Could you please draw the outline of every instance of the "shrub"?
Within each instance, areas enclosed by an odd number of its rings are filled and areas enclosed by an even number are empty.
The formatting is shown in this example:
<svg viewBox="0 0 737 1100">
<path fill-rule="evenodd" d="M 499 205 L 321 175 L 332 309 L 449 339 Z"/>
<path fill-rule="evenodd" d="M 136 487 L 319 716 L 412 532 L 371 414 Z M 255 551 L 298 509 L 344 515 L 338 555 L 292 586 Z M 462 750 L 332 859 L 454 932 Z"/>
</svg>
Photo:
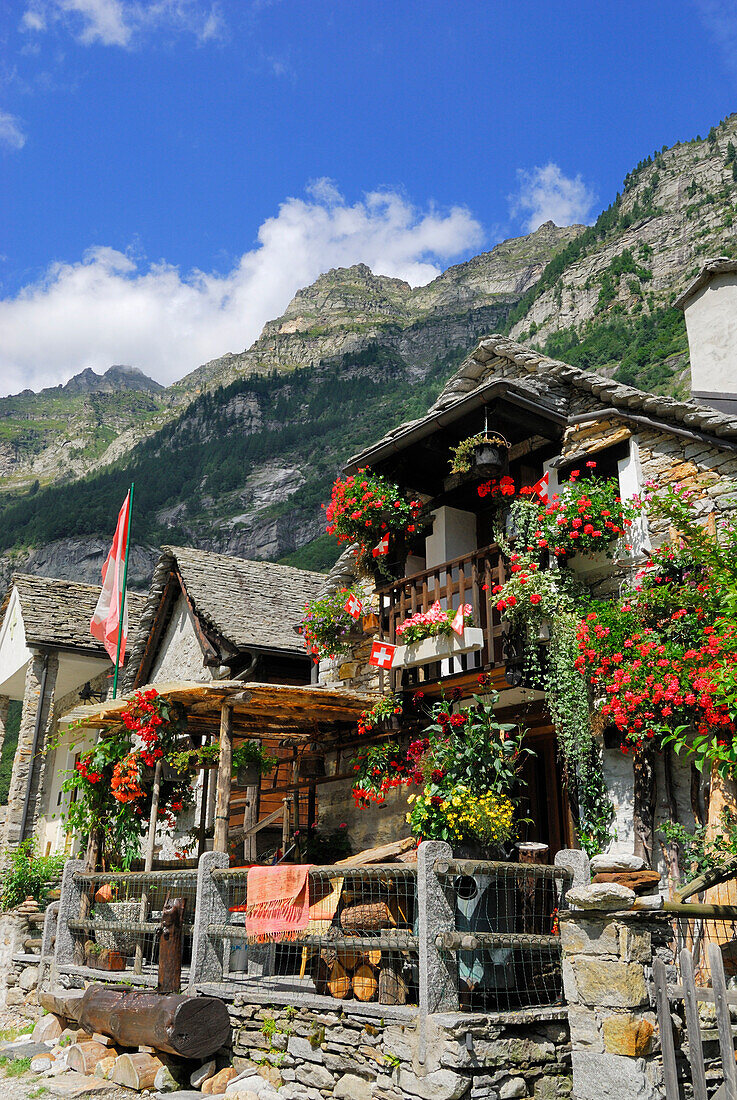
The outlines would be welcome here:
<svg viewBox="0 0 737 1100">
<path fill-rule="evenodd" d="M 9 910 L 22 903 L 30 895 L 41 905 L 46 902 L 50 890 L 60 879 L 65 860 L 64 853 L 57 853 L 45 856 L 39 854 L 35 840 L 31 839 L 20 844 L 10 857 L 10 864 L 5 873 L 1 897 L 3 910 Z"/>
</svg>

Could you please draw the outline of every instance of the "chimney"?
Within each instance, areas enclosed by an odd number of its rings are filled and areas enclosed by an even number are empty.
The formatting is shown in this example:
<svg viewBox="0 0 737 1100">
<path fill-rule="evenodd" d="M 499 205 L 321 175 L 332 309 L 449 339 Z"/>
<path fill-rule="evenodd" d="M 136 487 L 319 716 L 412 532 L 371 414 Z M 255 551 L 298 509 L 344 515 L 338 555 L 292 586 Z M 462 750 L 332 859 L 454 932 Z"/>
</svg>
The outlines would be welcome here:
<svg viewBox="0 0 737 1100">
<path fill-rule="evenodd" d="M 689 345 L 691 369 L 691 394 L 695 400 L 713 407 L 719 411 L 737 416 L 737 261 L 724 257 L 718 257 L 707 262 L 697 277 L 676 300 L 674 305 L 684 310 Z"/>
</svg>

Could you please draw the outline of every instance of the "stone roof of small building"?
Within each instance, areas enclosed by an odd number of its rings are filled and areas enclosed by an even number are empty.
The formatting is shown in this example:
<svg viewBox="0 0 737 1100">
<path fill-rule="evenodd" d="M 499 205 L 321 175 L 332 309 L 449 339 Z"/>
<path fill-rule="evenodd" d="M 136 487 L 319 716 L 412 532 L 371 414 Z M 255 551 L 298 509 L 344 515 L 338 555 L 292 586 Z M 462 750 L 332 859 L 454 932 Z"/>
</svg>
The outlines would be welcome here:
<svg viewBox="0 0 737 1100">
<path fill-rule="evenodd" d="M 699 273 L 676 299 L 673 304 L 676 308 L 684 309 L 688 302 L 706 285 L 710 282 L 713 277 L 723 274 L 737 274 L 737 260 L 721 256 L 707 261 L 703 266 Z"/>
<path fill-rule="evenodd" d="M 681 400 L 640 390 L 591 371 L 574 367 L 519 344 L 500 334 L 494 334 L 483 338 L 446 385 L 436 401 L 423 417 L 402 424 L 391 430 L 377 443 L 352 457 L 345 466 L 349 471 L 371 459 L 376 451 L 389 443 L 401 445 L 401 436 L 411 436 L 420 426 L 428 424 L 439 414 L 453 408 L 476 390 L 494 380 L 495 371 L 505 360 L 520 369 L 520 378 L 505 380 L 534 390 L 539 397 L 543 397 L 548 386 L 560 390 L 560 385 L 589 394 L 605 408 L 612 408 L 660 421 L 675 428 L 682 427 L 703 433 L 713 438 L 714 445 L 718 447 L 721 441 L 737 441 L 737 418 L 694 400 Z"/>
<path fill-rule="evenodd" d="M 315 597 L 326 581 L 323 574 L 263 561 L 252 561 L 192 548 L 165 546 L 155 569 L 145 607 L 131 652 L 129 670 L 134 673 L 140 666 L 165 587 L 172 571 L 180 574 L 188 597 L 200 621 L 237 650 L 246 649 L 280 650 L 292 654 L 304 654 L 304 644 L 293 628 L 301 618 L 305 602 Z"/>
<path fill-rule="evenodd" d="M 90 634 L 90 622 L 101 591 L 100 586 L 84 584 L 72 581 L 18 573 L 12 576 L 0 613 L 0 622 L 4 616 L 13 588 L 17 588 L 21 605 L 26 641 L 29 646 L 40 645 L 52 647 L 76 648 L 108 658 L 104 647 Z M 144 597 L 129 592 L 127 597 L 129 612 L 129 638 L 136 629 L 145 601 Z"/>
</svg>

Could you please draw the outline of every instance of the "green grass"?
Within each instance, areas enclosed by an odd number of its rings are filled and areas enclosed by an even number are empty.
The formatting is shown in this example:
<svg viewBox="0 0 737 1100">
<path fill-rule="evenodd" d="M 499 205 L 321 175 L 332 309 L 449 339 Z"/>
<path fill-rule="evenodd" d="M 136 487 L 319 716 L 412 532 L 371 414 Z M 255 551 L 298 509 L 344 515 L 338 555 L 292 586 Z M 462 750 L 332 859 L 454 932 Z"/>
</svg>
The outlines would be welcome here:
<svg viewBox="0 0 737 1100">
<path fill-rule="evenodd" d="M 33 1031 L 34 1023 L 30 1023 L 21 1027 L 5 1029 L 0 1031 L 0 1041 L 8 1042 L 13 1041 L 23 1035 L 29 1034 Z"/>
<path fill-rule="evenodd" d="M 28 1094 L 29 1100 L 37 1100 L 40 1098 L 49 1094 L 49 1089 L 45 1086 L 41 1086 Z"/>
<path fill-rule="evenodd" d="M 3 1056 L 0 1060 L 0 1064 L 5 1070 L 6 1077 L 11 1078 L 20 1077 L 24 1075 L 30 1070 L 31 1058 L 27 1057 L 19 1058 L 11 1060 Z"/>
</svg>

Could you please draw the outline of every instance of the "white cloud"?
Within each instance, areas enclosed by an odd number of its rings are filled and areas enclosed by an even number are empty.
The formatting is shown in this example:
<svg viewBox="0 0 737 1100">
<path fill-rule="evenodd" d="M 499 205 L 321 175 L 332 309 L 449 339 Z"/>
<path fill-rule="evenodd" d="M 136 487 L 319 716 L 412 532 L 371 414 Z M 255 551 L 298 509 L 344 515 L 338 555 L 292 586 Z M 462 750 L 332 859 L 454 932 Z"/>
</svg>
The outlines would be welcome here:
<svg viewBox="0 0 737 1100">
<path fill-rule="evenodd" d="M 282 314 L 293 294 L 329 268 L 364 262 L 376 273 L 402 278 L 414 285 L 425 284 L 441 272 L 441 265 L 482 244 L 481 226 L 465 208 L 419 211 L 394 191 L 375 191 L 350 206 L 330 181 L 320 180 L 311 186 L 306 199 L 290 198 L 259 229 L 256 247 L 242 255 L 231 271 L 223 275 L 195 270 L 185 274 L 165 262 L 146 265 L 130 255 L 105 247 L 91 248 L 80 262 L 52 264 L 43 279 L 24 288 L 16 297 L 0 300 L 0 375 L 5 393 L 57 384 L 88 365 L 99 371 L 114 363 L 134 364 L 164 383 L 172 382 L 197 366 L 228 351 L 241 351 L 257 337 L 266 321 Z"/>
<path fill-rule="evenodd" d="M 14 116 L 4 111 L 0 110 L 0 146 L 14 151 L 20 150 L 26 144 L 26 137 L 20 126 L 19 120 Z"/>
<path fill-rule="evenodd" d="M 192 33 L 201 44 L 219 37 L 224 29 L 218 3 L 199 0 L 31 0 L 21 20 L 22 30 L 40 32 L 57 23 L 67 27 L 82 45 L 98 44 L 126 48 L 134 46 L 146 32 L 161 29 Z"/>
<path fill-rule="evenodd" d="M 557 164 L 551 162 L 546 165 L 536 167 L 530 171 L 519 169 L 517 173 L 519 186 L 518 195 L 510 197 L 512 216 L 524 218 L 525 232 L 532 232 L 545 222 L 551 220 L 559 227 L 586 222 L 596 198 L 594 191 L 586 185 L 579 174 L 573 178 L 565 176 Z"/>
<path fill-rule="evenodd" d="M 737 71 L 737 0 L 696 0 L 696 8 L 703 23 L 722 52 L 725 62 L 732 70 Z"/>
</svg>

